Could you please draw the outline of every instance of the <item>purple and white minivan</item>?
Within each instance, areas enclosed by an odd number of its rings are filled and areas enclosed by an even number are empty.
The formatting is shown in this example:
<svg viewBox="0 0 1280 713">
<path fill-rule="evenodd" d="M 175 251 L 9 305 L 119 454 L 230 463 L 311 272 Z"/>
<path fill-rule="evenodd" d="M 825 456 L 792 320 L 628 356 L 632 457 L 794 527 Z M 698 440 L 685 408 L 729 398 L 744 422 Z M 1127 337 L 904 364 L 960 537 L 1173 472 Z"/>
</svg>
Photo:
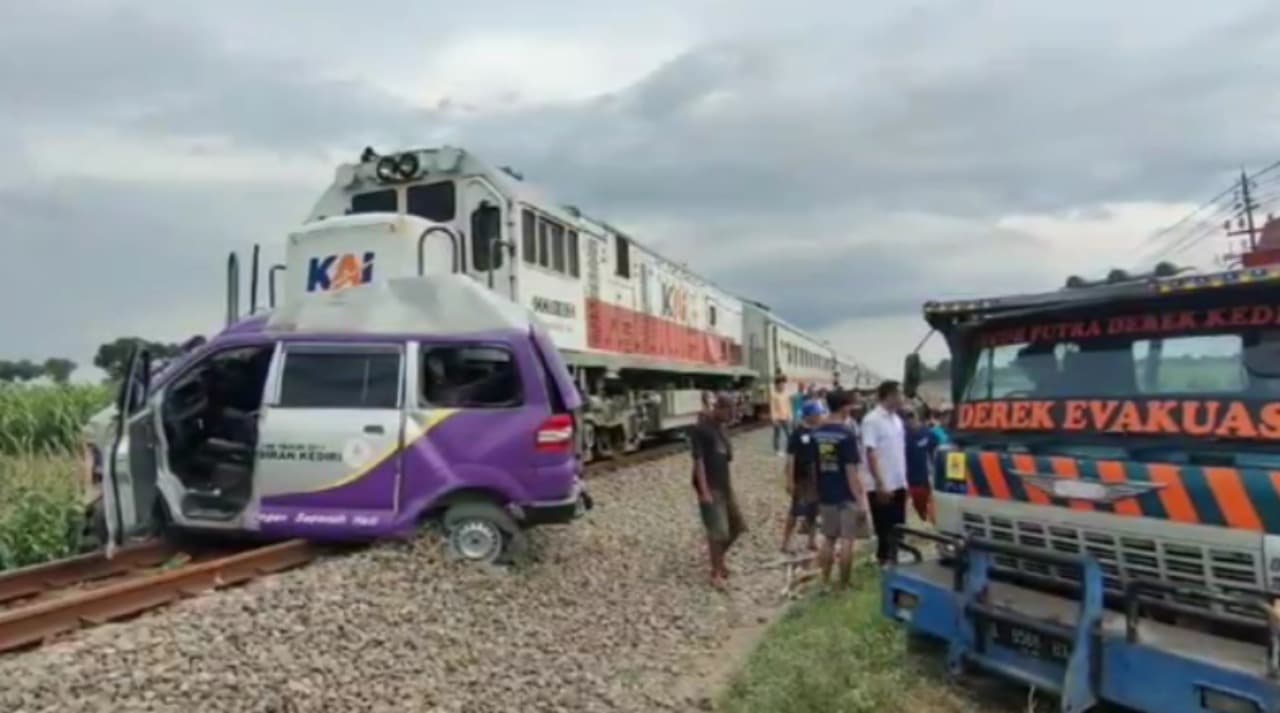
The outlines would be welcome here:
<svg viewBox="0 0 1280 713">
<path fill-rule="evenodd" d="M 302 296 L 269 313 L 240 321 L 153 376 L 147 353 L 135 353 L 116 404 L 114 426 L 99 433 L 96 445 L 104 455 L 102 513 L 108 550 L 163 530 L 240 533 L 325 540 L 355 540 L 412 535 L 424 517 L 440 517 L 453 555 L 461 559 L 493 562 L 502 558 L 524 527 L 572 521 L 591 505 L 581 483 L 581 461 L 575 450 L 575 424 L 582 400 L 562 359 L 532 314 L 462 275 L 435 275 L 384 280 L 339 291 Z"/>
</svg>

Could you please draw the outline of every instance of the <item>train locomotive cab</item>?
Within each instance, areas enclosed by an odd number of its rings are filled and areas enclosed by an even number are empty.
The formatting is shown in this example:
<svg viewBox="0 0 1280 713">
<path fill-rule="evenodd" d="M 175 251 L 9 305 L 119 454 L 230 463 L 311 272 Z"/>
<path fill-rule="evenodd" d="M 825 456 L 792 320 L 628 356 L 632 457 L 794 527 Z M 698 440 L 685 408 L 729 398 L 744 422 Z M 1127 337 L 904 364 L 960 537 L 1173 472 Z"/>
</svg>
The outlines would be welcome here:
<svg viewBox="0 0 1280 713">
<path fill-rule="evenodd" d="M 583 404 L 563 360 L 528 312 L 462 276 L 394 279 L 295 301 L 266 317 L 227 330 L 153 380 L 147 352 L 134 354 L 118 398 L 115 428 L 97 447 L 105 455 L 103 504 L 108 552 L 131 540 L 169 530 L 333 540 L 410 536 L 425 517 L 438 517 L 447 532 L 450 551 L 462 559 L 493 561 L 505 556 L 527 526 L 570 522 L 591 506 L 581 483 L 581 462 L 575 450 L 577 414 Z"/>
</svg>

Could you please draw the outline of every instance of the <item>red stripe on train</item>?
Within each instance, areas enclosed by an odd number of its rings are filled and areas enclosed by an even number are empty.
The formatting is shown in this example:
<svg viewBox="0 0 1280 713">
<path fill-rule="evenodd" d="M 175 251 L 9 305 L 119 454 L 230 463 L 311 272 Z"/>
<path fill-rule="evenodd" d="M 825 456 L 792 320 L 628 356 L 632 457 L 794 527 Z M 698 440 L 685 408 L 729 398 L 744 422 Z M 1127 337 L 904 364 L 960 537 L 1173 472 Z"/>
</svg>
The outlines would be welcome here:
<svg viewBox="0 0 1280 713">
<path fill-rule="evenodd" d="M 586 302 L 587 332 L 587 347 L 599 350 L 720 366 L 741 365 L 743 356 L 741 345 L 727 338 L 637 311 L 588 298 Z"/>
</svg>

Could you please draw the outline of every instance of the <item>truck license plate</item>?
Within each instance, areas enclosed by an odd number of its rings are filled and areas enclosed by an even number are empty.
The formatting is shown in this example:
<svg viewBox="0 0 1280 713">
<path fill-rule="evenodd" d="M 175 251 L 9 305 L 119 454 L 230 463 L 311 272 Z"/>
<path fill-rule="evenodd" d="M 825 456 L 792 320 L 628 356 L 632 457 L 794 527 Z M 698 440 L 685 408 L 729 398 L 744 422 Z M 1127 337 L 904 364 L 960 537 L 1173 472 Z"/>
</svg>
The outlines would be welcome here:
<svg viewBox="0 0 1280 713">
<path fill-rule="evenodd" d="M 1069 660 L 1071 653 L 1071 643 L 1066 639 L 1046 635 L 1020 626 L 997 620 L 990 623 L 991 638 L 994 643 L 1018 652 L 1024 655 L 1065 665 Z"/>
</svg>

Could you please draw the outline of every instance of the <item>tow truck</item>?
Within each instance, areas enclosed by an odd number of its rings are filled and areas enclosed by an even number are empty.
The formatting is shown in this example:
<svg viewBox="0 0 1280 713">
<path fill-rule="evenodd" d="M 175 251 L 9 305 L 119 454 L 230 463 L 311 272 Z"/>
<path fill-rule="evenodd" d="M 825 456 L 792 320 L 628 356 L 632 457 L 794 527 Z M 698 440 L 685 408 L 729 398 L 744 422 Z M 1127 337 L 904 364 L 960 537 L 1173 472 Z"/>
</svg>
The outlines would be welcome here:
<svg viewBox="0 0 1280 713">
<path fill-rule="evenodd" d="M 1145 713 L 1256 713 L 1280 711 L 1280 411 L 1280 263 L 1254 260 L 1237 269 L 1199 275 L 1163 262 L 1150 273 L 1134 275 L 1115 269 L 1104 279 L 1070 278 L 1063 288 L 1042 293 L 924 304 L 924 319 L 947 343 L 951 356 L 952 440 L 936 454 L 934 527 L 900 527 L 894 539 L 901 559 L 882 578 L 882 612 L 914 635 L 943 641 L 950 674 L 990 673 L 1053 695 L 1064 713 L 1116 706 Z M 907 356 L 903 389 L 910 395 L 920 382 L 920 356 Z"/>
</svg>

